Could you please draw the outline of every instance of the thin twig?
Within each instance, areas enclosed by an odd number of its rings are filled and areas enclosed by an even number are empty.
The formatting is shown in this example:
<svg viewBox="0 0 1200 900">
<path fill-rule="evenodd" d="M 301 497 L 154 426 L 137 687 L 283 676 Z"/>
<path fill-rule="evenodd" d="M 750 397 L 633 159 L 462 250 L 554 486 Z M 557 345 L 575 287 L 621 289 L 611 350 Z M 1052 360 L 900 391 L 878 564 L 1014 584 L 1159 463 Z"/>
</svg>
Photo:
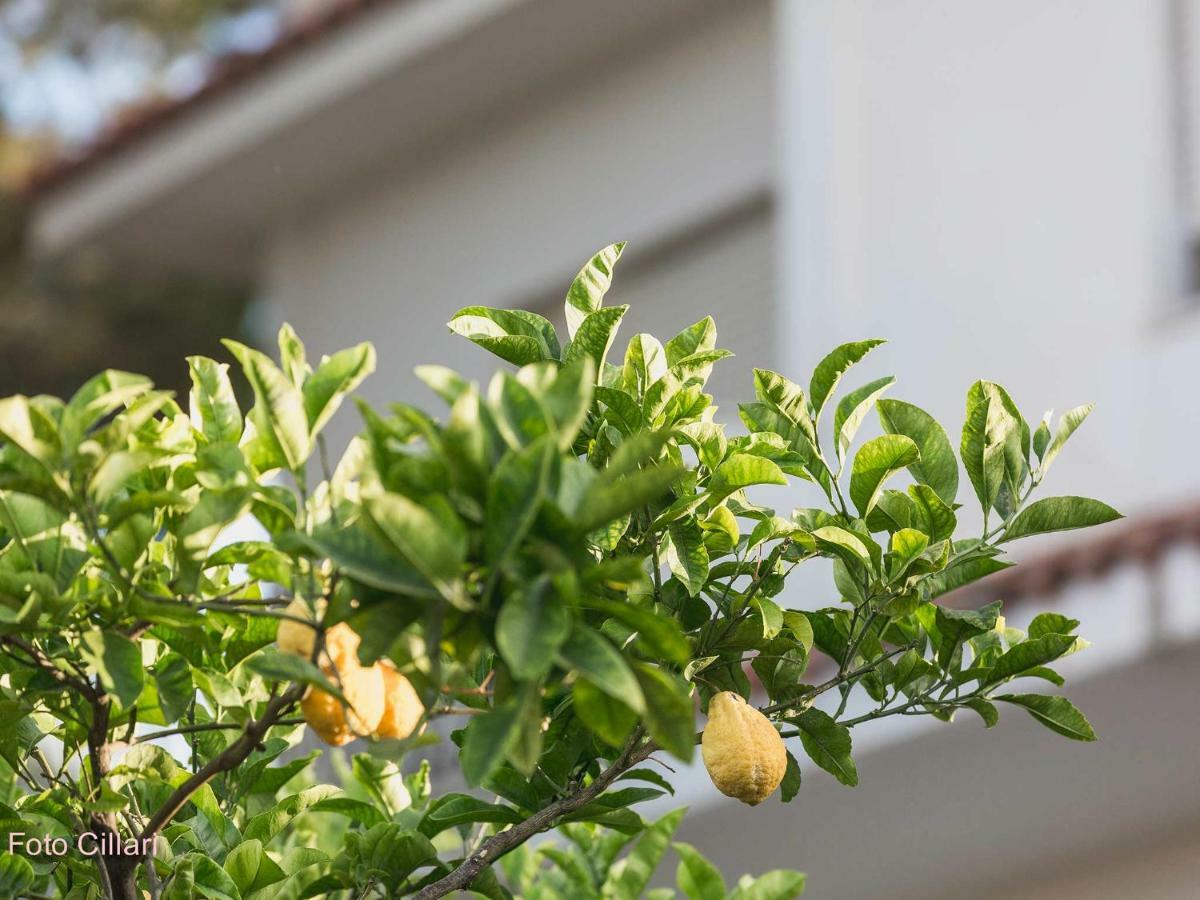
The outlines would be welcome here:
<svg viewBox="0 0 1200 900">
<path fill-rule="evenodd" d="M 241 730 L 245 727 L 243 723 L 227 722 L 210 722 L 186 725 L 157 731 L 136 736 L 132 739 L 131 743 L 140 744 L 176 735 L 189 735 L 202 732 L 208 732 L 222 730 Z M 292 718 L 282 718 L 273 723 L 273 727 L 291 726 L 304 724 L 305 720 L 299 717 Z"/>
</svg>

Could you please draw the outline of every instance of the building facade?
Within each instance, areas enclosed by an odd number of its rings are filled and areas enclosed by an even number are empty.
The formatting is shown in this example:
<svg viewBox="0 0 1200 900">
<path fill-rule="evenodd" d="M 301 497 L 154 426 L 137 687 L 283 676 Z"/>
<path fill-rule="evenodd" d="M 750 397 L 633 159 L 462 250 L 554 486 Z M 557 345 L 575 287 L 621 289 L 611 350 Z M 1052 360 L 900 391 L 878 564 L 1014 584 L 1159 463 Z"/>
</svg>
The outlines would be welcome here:
<svg viewBox="0 0 1200 900">
<path fill-rule="evenodd" d="M 263 330 L 286 318 L 319 353 L 371 338 L 380 350 L 381 368 L 364 390 L 369 399 L 433 401 L 410 373 L 418 363 L 453 360 L 466 375 L 486 377 L 492 361 L 444 327 L 462 305 L 522 306 L 556 317 L 567 282 L 590 252 L 616 239 L 631 242 L 610 297 L 633 306 L 621 332 L 671 335 L 710 311 L 735 358 L 713 380 L 724 410 L 750 394 L 749 367 L 774 367 L 799 379 L 837 341 L 881 335 L 892 342 L 863 365 L 869 376 L 896 373 L 895 396 L 916 401 L 956 428 L 967 386 L 979 376 L 1004 383 L 1028 417 L 1094 400 L 1097 409 L 1049 480 L 1051 493 L 1098 495 L 1142 523 L 1200 494 L 1195 386 L 1200 374 L 1200 318 L 1195 267 L 1200 188 L 1199 5 L 1193 0 L 774 0 L 613 0 L 363 0 L 173 110 L 114 139 L 42 185 L 34 215 L 35 245 L 46 256 L 91 251 L 135 263 L 253 280 Z M 1075 611 L 1096 646 L 1077 661 L 1073 694 L 1103 735 L 1099 745 L 1066 744 L 1011 713 L 987 736 L 978 723 L 855 731 L 863 786 L 852 793 L 807 767 L 799 800 L 746 811 L 715 795 L 699 773 L 686 773 L 679 801 L 693 806 L 683 834 L 734 874 L 782 865 L 810 871 L 810 897 L 1194 897 L 1200 880 L 1200 772 L 1187 749 L 1200 740 L 1200 713 L 1188 687 L 1199 673 L 1200 573 L 1191 518 L 1173 522 L 1145 553 L 1109 544 L 1104 561 L 1023 590 L 1013 621 L 1034 601 Z M 1073 551 L 1070 537 L 1048 543 L 1054 553 Z"/>
</svg>

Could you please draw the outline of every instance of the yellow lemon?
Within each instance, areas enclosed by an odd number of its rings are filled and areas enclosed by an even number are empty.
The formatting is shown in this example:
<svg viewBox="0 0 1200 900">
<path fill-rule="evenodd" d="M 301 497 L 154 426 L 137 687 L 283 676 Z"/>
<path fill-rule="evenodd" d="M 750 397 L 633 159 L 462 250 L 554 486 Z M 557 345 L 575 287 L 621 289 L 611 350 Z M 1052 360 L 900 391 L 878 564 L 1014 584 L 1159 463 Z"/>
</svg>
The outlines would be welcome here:
<svg viewBox="0 0 1200 900">
<path fill-rule="evenodd" d="M 383 672 L 384 684 L 385 706 L 383 715 L 374 733 L 375 737 L 381 738 L 404 739 L 413 734 L 424 713 L 424 708 L 415 690 L 407 678 L 398 672 L 390 662 L 382 660 L 376 665 Z"/>
<path fill-rule="evenodd" d="M 340 700 L 328 693 L 315 688 L 310 688 L 301 701 L 301 709 L 306 722 L 324 742 L 333 746 L 341 746 L 353 740 L 356 736 L 346 721 L 345 712 Z"/>
<path fill-rule="evenodd" d="M 292 654 L 311 660 L 316 636 L 316 630 L 293 619 L 282 619 L 279 623 L 276 642 L 279 649 L 283 652 Z M 318 608 L 315 615 L 308 602 L 301 598 L 295 598 L 286 608 L 286 614 L 295 618 L 315 621 L 323 615 L 322 603 L 318 602 Z"/>
<path fill-rule="evenodd" d="M 721 692 L 711 698 L 708 711 L 709 719 L 702 737 L 702 756 L 713 784 L 723 793 L 750 805 L 757 805 L 771 795 L 781 782 L 785 773 L 787 762 L 785 745 L 777 730 L 763 714 L 747 704 L 741 696 L 732 692 Z"/>
<path fill-rule="evenodd" d="M 301 709 L 306 721 L 326 743 L 341 746 L 357 737 L 372 733 L 379 726 L 386 706 L 383 670 L 378 667 L 365 668 L 354 663 L 336 671 L 327 670 L 326 674 L 339 686 L 348 703 L 348 708 L 332 695 L 316 688 L 310 688 L 301 702 Z"/>
</svg>

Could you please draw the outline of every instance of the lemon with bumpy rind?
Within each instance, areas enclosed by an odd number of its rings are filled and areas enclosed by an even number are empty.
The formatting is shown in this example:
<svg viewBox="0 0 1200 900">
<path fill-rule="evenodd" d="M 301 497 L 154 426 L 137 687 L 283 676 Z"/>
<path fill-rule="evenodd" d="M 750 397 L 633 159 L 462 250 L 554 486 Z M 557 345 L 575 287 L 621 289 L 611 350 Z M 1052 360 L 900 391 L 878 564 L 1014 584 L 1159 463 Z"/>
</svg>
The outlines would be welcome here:
<svg viewBox="0 0 1200 900">
<path fill-rule="evenodd" d="M 419 725 L 424 714 L 424 708 L 414 688 L 407 678 L 396 670 L 390 662 L 382 660 L 376 664 L 383 672 L 385 688 L 385 707 L 383 715 L 373 735 L 378 738 L 404 739 L 412 735 Z"/>
<path fill-rule="evenodd" d="M 757 805 L 773 793 L 783 779 L 787 764 L 786 747 L 777 730 L 761 712 L 747 704 L 741 696 L 731 691 L 714 694 L 709 704 L 708 721 L 702 737 L 702 757 L 712 781 L 721 792 L 750 805 Z"/>
<path fill-rule="evenodd" d="M 326 676 L 339 686 L 348 703 L 344 705 L 337 697 L 311 686 L 301 702 L 301 709 L 306 721 L 326 743 L 341 746 L 357 737 L 370 734 L 376 730 L 383 716 L 386 704 L 384 672 L 379 666 L 363 667 L 355 663 L 340 666 L 337 671 L 326 669 Z"/>
</svg>

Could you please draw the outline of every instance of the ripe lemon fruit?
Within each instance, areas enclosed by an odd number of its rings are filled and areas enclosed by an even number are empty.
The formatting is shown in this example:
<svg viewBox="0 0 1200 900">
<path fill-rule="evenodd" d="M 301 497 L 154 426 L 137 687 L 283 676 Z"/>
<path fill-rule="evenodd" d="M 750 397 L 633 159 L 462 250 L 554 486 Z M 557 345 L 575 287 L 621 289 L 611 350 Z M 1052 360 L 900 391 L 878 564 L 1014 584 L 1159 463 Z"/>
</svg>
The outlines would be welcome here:
<svg viewBox="0 0 1200 900">
<path fill-rule="evenodd" d="M 285 613 L 293 618 L 280 620 L 277 631 L 276 644 L 280 651 L 312 660 L 317 634 L 316 629 L 295 620 L 302 619 L 316 623 L 324 616 L 325 604 L 323 600 L 318 600 L 314 611 L 303 598 L 296 598 L 287 606 Z M 323 655 L 320 661 L 322 669 L 332 665 L 340 671 L 350 665 L 358 665 L 357 653 L 361 638 L 344 621 L 326 630 Z"/>
<path fill-rule="evenodd" d="M 335 671 L 326 668 L 326 673 L 334 683 L 339 685 L 348 705 L 344 705 L 337 697 L 311 686 L 301 701 L 301 710 L 307 723 L 325 743 L 340 747 L 360 736 L 371 734 L 379 725 L 386 707 L 384 674 L 381 666 L 363 667 L 355 663 L 342 666 Z"/>
<path fill-rule="evenodd" d="M 357 658 L 361 637 L 343 621 L 325 631 L 324 649 L 320 661 L 321 668 L 330 681 L 339 687 L 346 700 L 345 704 L 338 698 L 315 687 L 310 687 L 301 701 L 301 710 L 307 723 L 323 741 L 334 746 L 342 746 L 358 737 L 373 733 L 380 723 L 387 705 L 384 672 L 380 666 L 363 667 Z M 286 619 L 281 621 L 277 633 L 277 643 L 279 650 L 312 659 L 316 639 L 316 630 L 296 621 Z M 287 612 L 295 617 L 315 621 L 314 613 L 301 598 L 288 605 Z M 323 615 L 322 604 L 317 604 L 316 617 Z"/>
<path fill-rule="evenodd" d="M 424 708 L 414 688 L 407 678 L 396 670 L 390 662 L 381 659 L 376 665 L 382 672 L 384 681 L 385 709 L 373 736 L 379 738 L 405 739 L 414 733 L 424 714 Z"/>
<path fill-rule="evenodd" d="M 779 733 L 765 716 L 734 692 L 719 692 L 709 702 L 708 721 L 702 737 L 702 757 L 713 784 L 724 794 L 753 806 L 759 804 L 774 792 L 783 779 L 787 764 L 785 745 Z"/>
<path fill-rule="evenodd" d="M 290 602 L 285 611 L 292 619 L 281 619 L 278 626 L 276 644 L 281 651 L 311 660 L 316 636 L 316 630 L 299 622 L 294 619 L 303 619 L 315 622 L 324 615 L 323 602 L 318 602 L 315 612 L 303 598 L 296 598 Z"/>
</svg>

